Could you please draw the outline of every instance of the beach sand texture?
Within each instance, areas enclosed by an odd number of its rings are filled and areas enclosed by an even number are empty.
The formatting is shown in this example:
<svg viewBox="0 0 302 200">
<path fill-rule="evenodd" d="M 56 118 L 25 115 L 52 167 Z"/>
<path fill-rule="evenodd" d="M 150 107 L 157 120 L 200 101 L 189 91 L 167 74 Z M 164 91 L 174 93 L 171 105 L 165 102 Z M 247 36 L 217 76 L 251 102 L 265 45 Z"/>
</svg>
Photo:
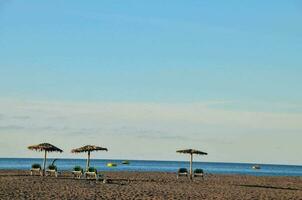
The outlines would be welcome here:
<svg viewBox="0 0 302 200">
<path fill-rule="evenodd" d="M 30 176 L 28 171 L 1 170 L 0 173 L 0 200 L 13 199 L 44 199 L 48 200 L 53 199 L 121 199 L 160 199 L 164 200 L 204 199 L 215 200 L 224 199 L 236 200 L 253 199 L 281 199 L 302 200 L 302 179 L 298 177 L 260 177 L 236 175 L 207 175 L 204 181 L 200 177 L 191 183 L 185 176 L 176 181 L 176 175 L 172 173 L 142 172 L 108 172 L 104 173 L 108 179 L 112 179 L 111 183 L 104 184 L 100 181 L 98 182 L 91 180 L 77 180 L 72 178 L 70 173 L 64 172 L 59 178 L 51 177 Z"/>
</svg>

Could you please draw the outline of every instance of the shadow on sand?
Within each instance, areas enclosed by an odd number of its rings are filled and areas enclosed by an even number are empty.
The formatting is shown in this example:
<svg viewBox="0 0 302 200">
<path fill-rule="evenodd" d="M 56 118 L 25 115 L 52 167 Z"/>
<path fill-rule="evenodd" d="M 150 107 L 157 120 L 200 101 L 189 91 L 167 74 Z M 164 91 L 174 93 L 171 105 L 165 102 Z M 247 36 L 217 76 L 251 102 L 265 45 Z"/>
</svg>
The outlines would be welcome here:
<svg viewBox="0 0 302 200">
<path fill-rule="evenodd" d="M 271 189 L 286 190 L 298 191 L 302 189 L 295 188 L 285 187 L 278 187 L 263 185 L 234 185 L 236 186 L 245 187 L 252 188 L 256 188 Z"/>
</svg>

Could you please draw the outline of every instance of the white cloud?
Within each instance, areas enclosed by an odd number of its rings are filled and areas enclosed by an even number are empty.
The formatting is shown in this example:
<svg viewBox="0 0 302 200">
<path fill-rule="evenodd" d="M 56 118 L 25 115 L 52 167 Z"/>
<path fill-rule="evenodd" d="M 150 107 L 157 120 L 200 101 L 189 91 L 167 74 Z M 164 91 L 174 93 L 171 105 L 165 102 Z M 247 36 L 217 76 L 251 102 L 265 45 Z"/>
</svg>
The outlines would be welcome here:
<svg viewBox="0 0 302 200">
<path fill-rule="evenodd" d="M 79 156 L 68 153 L 70 149 L 85 144 L 94 144 L 106 146 L 110 151 L 105 154 L 95 154 L 96 157 L 105 158 L 162 159 L 178 159 L 183 158 L 175 153 L 177 148 L 195 147 L 210 153 L 205 159 L 209 161 L 226 161 L 243 162 L 256 161 L 283 163 L 301 163 L 300 158 L 295 154 L 301 144 L 296 142 L 301 140 L 302 122 L 302 114 L 296 113 L 255 112 L 228 110 L 221 108 L 212 108 L 213 103 L 218 104 L 224 104 L 224 102 L 209 102 L 188 104 L 140 103 L 99 103 L 29 102 L 1 100 L 0 105 L 1 114 L 0 125 L 0 156 L 40 156 L 36 153 L 27 151 L 25 146 L 42 142 L 51 142 L 67 151 L 60 156 L 67 157 Z M 285 146 L 289 147 L 284 151 Z"/>
</svg>

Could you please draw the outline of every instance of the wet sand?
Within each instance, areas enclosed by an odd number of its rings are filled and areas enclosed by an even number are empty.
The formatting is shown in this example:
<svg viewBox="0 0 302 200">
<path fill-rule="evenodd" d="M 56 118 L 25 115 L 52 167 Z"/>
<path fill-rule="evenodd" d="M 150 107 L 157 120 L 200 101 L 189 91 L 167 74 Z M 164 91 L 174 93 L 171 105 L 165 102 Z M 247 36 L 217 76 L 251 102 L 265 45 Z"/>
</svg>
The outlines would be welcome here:
<svg viewBox="0 0 302 200">
<path fill-rule="evenodd" d="M 29 176 L 29 171 L 22 171 L 2 170 L 0 173 L 0 200 L 13 199 L 44 199 L 48 200 L 53 199 L 146 199 L 171 199 L 175 200 L 194 199 L 206 199 L 210 200 L 215 199 L 217 200 L 222 199 L 239 200 L 250 199 L 281 199 L 302 200 L 302 177 L 260 177 L 236 175 L 206 175 L 205 180 L 201 178 L 197 178 L 192 182 L 184 177 L 177 180 L 175 174 L 169 173 L 145 172 L 106 172 L 104 173 L 109 182 L 105 184 L 101 181 L 89 180 L 77 180 L 72 178 L 70 173 L 64 172 L 58 178 L 52 177 Z"/>
</svg>

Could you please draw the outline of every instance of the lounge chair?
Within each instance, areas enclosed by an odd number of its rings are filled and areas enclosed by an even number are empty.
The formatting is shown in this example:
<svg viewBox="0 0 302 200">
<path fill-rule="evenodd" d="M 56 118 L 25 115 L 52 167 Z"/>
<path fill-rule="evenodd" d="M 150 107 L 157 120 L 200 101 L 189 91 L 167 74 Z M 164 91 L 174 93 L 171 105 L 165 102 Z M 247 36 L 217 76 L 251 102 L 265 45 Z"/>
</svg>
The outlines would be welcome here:
<svg viewBox="0 0 302 200">
<path fill-rule="evenodd" d="M 79 166 L 75 166 L 73 169 L 72 173 L 74 177 L 75 178 L 76 178 L 80 179 L 83 174 L 83 169 Z"/>
<path fill-rule="evenodd" d="M 35 174 L 36 173 L 37 173 L 42 176 L 43 174 L 42 169 L 40 164 L 33 164 L 31 168 L 30 173 L 31 176 Z"/>
<path fill-rule="evenodd" d="M 53 176 L 58 177 L 57 167 L 54 165 L 49 165 L 47 171 L 46 169 L 46 174 L 44 175 L 49 176 L 55 175 Z"/>
<path fill-rule="evenodd" d="M 188 170 L 185 168 L 180 168 L 177 173 L 177 180 L 180 176 L 184 176 L 188 177 Z"/>
<path fill-rule="evenodd" d="M 203 169 L 195 169 L 193 173 L 193 177 L 200 177 L 204 178 L 204 173 Z"/>
<path fill-rule="evenodd" d="M 89 167 L 85 173 L 84 174 L 86 179 L 94 179 L 98 180 L 99 176 L 98 177 L 97 169 L 93 167 Z"/>
</svg>

